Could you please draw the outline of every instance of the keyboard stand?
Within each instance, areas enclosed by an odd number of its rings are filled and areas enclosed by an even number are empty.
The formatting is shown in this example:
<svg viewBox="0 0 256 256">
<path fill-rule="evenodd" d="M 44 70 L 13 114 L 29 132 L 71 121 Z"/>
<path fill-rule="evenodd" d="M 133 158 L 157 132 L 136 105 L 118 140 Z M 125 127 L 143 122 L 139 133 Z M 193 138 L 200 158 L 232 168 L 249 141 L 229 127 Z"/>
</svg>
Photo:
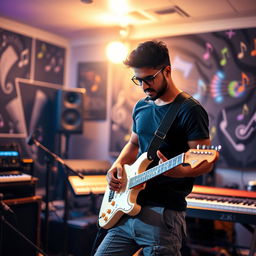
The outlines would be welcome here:
<svg viewBox="0 0 256 256">
<path fill-rule="evenodd" d="M 226 221 L 239 223 L 249 230 L 253 234 L 250 243 L 249 252 L 248 256 L 253 256 L 256 251 L 256 220 L 255 203 L 256 193 L 251 191 L 247 191 L 234 189 L 213 187 L 197 185 L 195 185 L 192 192 L 187 198 L 188 205 L 186 213 L 188 217 Z M 215 202 L 214 205 L 210 203 L 211 201 L 211 197 L 218 199 L 222 198 L 225 200 L 231 198 L 242 202 L 247 200 L 254 202 L 251 206 L 247 207 L 248 211 L 244 211 L 243 208 L 239 209 L 239 205 L 234 207 L 235 208 L 230 207 L 224 208 L 222 202 Z M 198 199 L 200 203 L 193 201 L 193 197 L 197 198 L 196 197 L 199 193 L 199 197 Z M 188 198 L 192 195 L 192 201 Z M 202 196 L 202 201 L 200 198 Z M 233 204 L 231 201 L 231 205 Z"/>
<path fill-rule="evenodd" d="M 254 226 L 254 230 L 252 236 L 250 247 L 249 256 L 253 256 L 254 254 L 255 251 L 256 253 L 256 226 Z"/>
</svg>

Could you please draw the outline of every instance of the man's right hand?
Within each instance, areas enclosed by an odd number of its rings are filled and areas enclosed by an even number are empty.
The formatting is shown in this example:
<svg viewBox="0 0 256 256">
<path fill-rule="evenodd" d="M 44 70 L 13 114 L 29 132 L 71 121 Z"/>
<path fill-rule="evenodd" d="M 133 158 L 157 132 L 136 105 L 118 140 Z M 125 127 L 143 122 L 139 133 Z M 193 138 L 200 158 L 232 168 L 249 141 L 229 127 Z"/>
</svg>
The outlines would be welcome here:
<svg viewBox="0 0 256 256">
<path fill-rule="evenodd" d="M 111 167 L 108 172 L 107 175 L 107 181 L 109 185 L 109 188 L 114 191 L 119 191 L 121 189 L 122 185 L 123 168 L 121 164 L 116 164 L 116 165 Z"/>
</svg>

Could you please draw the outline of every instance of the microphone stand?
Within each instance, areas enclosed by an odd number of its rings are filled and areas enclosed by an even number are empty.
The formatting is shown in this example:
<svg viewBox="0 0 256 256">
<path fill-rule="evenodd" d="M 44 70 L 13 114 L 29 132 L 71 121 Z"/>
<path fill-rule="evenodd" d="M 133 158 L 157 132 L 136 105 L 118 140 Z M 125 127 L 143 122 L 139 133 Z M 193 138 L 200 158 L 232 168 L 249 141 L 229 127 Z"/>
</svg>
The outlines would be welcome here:
<svg viewBox="0 0 256 256">
<path fill-rule="evenodd" d="M 3 250 L 2 252 L 3 247 L 2 246 L 3 236 L 3 232 L 4 224 L 6 225 L 16 233 L 28 243 L 38 252 L 40 252 L 42 255 L 47 256 L 47 254 L 40 248 L 36 245 L 29 239 L 20 231 L 9 222 L 8 222 L 4 216 L 6 213 L 15 214 L 8 205 L 7 206 L 4 202 L 0 201 L 0 255 L 2 255 Z"/>
<path fill-rule="evenodd" d="M 75 175 L 83 179 L 84 177 L 79 173 L 74 170 L 65 163 L 64 160 L 54 153 L 52 152 L 46 147 L 39 142 L 35 137 L 36 136 L 32 136 L 30 139 L 29 145 L 30 145 L 34 144 L 45 152 L 48 159 L 47 162 L 46 187 L 45 214 L 45 249 L 47 252 L 48 246 L 48 235 L 49 213 L 49 184 L 50 174 L 51 160 L 55 160 L 63 166 L 65 175 L 64 198 L 64 216 L 63 220 L 64 228 L 64 255 L 67 255 L 67 240 L 68 227 L 67 223 L 68 217 L 68 188 L 67 190 L 68 184 L 68 172 L 70 172 Z"/>
</svg>

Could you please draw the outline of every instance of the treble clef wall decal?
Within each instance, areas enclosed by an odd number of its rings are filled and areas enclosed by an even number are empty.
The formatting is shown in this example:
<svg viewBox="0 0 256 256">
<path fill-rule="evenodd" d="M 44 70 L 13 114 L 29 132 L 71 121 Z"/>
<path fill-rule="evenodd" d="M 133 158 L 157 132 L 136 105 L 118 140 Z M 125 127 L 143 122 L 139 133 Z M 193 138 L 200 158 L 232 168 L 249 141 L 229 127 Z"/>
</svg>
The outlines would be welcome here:
<svg viewBox="0 0 256 256">
<path fill-rule="evenodd" d="M 241 139 L 242 140 L 248 139 L 255 130 L 256 122 L 256 111 L 250 120 L 247 125 L 241 124 L 238 126 L 237 127 L 235 131 L 237 138 Z"/>
</svg>

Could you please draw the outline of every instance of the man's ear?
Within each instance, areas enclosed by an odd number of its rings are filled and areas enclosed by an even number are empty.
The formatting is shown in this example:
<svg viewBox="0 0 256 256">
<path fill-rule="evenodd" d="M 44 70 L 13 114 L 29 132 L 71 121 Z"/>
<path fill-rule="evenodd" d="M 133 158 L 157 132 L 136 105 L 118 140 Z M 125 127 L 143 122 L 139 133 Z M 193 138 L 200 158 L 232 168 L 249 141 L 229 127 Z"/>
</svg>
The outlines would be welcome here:
<svg viewBox="0 0 256 256">
<path fill-rule="evenodd" d="M 166 66 L 165 70 L 166 72 L 166 74 L 171 74 L 171 66 Z"/>
</svg>

